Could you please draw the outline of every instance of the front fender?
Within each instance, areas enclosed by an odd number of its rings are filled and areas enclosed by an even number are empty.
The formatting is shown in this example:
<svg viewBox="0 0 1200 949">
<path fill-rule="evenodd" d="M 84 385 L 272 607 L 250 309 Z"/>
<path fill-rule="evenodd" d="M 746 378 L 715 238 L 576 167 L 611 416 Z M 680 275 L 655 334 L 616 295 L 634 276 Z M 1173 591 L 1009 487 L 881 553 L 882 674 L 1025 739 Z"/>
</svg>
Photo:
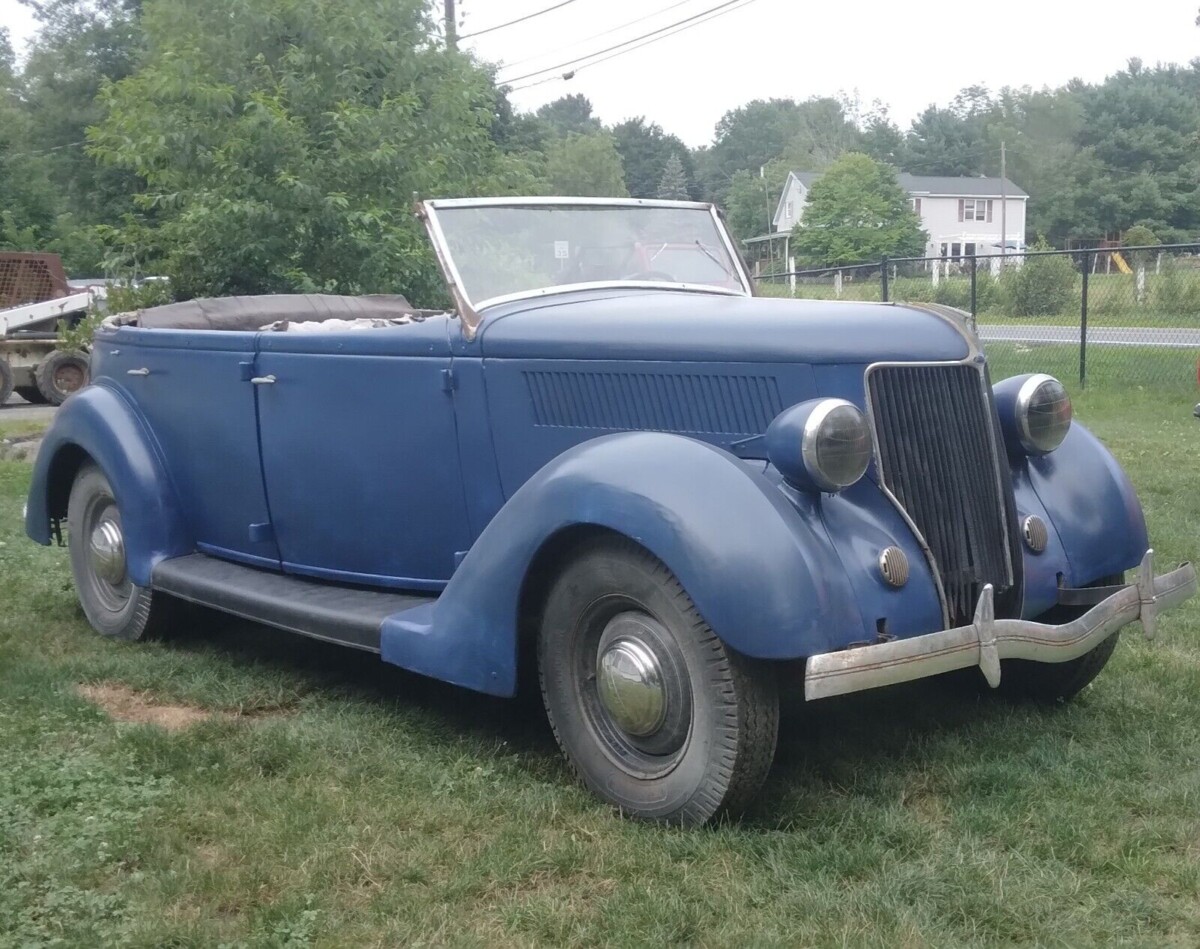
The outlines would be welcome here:
<svg viewBox="0 0 1200 949">
<path fill-rule="evenodd" d="M 1064 580 L 1068 586 L 1080 587 L 1106 576 L 1137 567 L 1149 545 L 1144 513 L 1131 482 L 1111 452 L 1084 426 L 1074 422 L 1061 446 L 1046 455 L 1026 458 L 1013 465 L 1024 469 L 1033 488 L 1051 520 L 1061 542 L 1067 563 Z"/>
<path fill-rule="evenodd" d="M 35 464 L 29 495 L 25 523 L 27 536 L 41 544 L 51 543 L 52 521 L 65 519 L 67 499 L 77 470 L 88 458 L 98 465 L 108 479 L 121 512 L 129 577 L 138 585 L 149 586 L 152 569 L 160 560 L 192 552 L 193 546 L 180 513 L 180 507 L 148 433 L 133 408 L 116 390 L 96 383 L 71 396 L 58 411 L 45 436 Z"/>
<path fill-rule="evenodd" d="M 818 515 L 798 510 L 769 479 L 721 449 L 675 434 L 633 432 L 601 437 L 568 450 L 537 472 L 510 499 L 481 534 L 437 602 L 391 616 L 381 626 L 382 658 L 403 667 L 492 694 L 511 695 L 515 691 L 520 593 L 528 572 L 543 544 L 565 529 L 587 524 L 617 532 L 641 544 L 671 569 L 719 637 L 738 651 L 756 658 L 793 658 L 842 646 L 847 631 L 864 628 L 855 595 Z"/>
</svg>

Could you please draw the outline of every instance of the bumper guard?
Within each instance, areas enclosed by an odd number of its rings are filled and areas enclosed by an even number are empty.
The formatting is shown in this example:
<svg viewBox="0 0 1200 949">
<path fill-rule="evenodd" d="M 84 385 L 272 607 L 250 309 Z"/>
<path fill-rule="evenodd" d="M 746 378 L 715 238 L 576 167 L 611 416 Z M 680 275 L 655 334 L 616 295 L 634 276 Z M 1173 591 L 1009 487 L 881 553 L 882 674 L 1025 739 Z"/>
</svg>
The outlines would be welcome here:
<svg viewBox="0 0 1200 949">
<path fill-rule="evenodd" d="M 992 688 L 1000 685 L 1001 659 L 1021 659 L 1045 662 L 1065 662 L 1085 654 L 1129 623 L 1140 618 L 1147 640 L 1155 637 L 1157 612 L 1174 607 L 1197 592 L 1197 574 L 1190 562 L 1156 578 L 1153 572 L 1153 550 L 1148 550 L 1141 561 L 1136 582 L 1120 589 L 1071 622 L 1056 626 L 1019 619 L 995 619 L 992 585 L 983 587 L 972 624 L 906 639 L 810 656 L 806 663 L 805 698 L 810 701 L 899 683 L 978 665 Z"/>
</svg>

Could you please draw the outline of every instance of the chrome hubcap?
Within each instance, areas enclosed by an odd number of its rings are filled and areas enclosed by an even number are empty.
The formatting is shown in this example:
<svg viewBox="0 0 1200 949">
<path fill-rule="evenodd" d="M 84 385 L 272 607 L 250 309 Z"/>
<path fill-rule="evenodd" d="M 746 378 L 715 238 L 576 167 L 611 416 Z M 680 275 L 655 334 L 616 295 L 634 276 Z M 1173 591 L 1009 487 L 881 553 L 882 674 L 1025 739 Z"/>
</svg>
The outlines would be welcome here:
<svg viewBox="0 0 1200 949">
<path fill-rule="evenodd" d="M 667 693 L 664 686 L 661 666 L 653 651 L 641 640 L 627 636 L 619 636 L 610 641 L 598 656 L 596 672 L 598 696 L 602 705 L 615 724 L 629 735 L 640 737 L 651 735 L 661 727 L 667 715 Z M 609 626 L 622 622 L 622 617 L 616 617 Z"/>
<path fill-rule="evenodd" d="M 91 535 L 89 545 L 89 554 L 92 567 L 97 576 L 113 586 L 119 585 L 125 579 L 126 565 L 123 538 L 120 527 L 116 522 L 106 519 L 97 524 Z"/>
</svg>

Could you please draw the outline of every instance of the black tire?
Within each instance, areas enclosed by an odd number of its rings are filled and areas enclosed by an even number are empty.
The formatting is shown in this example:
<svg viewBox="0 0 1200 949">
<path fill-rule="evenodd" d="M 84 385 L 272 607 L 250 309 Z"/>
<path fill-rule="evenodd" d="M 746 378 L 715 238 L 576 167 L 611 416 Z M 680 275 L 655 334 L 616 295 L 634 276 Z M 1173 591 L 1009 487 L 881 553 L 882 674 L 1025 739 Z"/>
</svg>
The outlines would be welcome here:
<svg viewBox="0 0 1200 949">
<path fill-rule="evenodd" d="M 1001 661 L 1001 682 L 997 691 L 1005 697 L 1043 702 L 1070 701 L 1096 678 L 1106 665 L 1116 648 L 1120 635 L 1119 630 L 1087 653 L 1075 659 L 1060 663 L 1050 663 L 1013 659 Z M 1038 617 L 1037 621 L 1050 624 L 1060 624 L 1072 621 L 1087 611 L 1088 607 L 1073 607 L 1057 606 Z M 1124 584 L 1124 574 L 1116 574 L 1098 580 L 1087 586 L 1098 587 Z"/>
<path fill-rule="evenodd" d="M 90 359 L 85 353 L 56 350 L 51 351 L 36 367 L 34 375 L 37 388 L 47 403 L 55 406 L 60 405 L 72 394 L 88 384 Z"/>
<path fill-rule="evenodd" d="M 631 541 L 615 538 L 590 544 L 566 565 L 550 590 L 543 609 L 538 644 L 538 664 L 543 700 L 557 741 L 581 781 L 598 796 L 634 818 L 694 827 L 721 815 L 740 811 L 759 789 L 770 768 L 776 745 L 779 713 L 775 672 L 768 664 L 751 661 L 726 647 L 702 618 L 685 590 L 665 565 Z M 662 700 L 658 723 L 627 731 L 614 717 L 612 702 L 601 697 L 600 659 L 631 642 L 651 653 L 661 674 Z"/>
<path fill-rule="evenodd" d="M 14 374 L 10 365 L 4 357 L 0 355 L 0 408 L 7 402 L 14 390 Z"/>
<path fill-rule="evenodd" d="M 111 567 L 108 576 L 103 576 L 97 567 L 92 548 L 94 534 L 103 524 L 115 525 L 120 537 L 121 519 L 109 481 L 97 466 L 88 463 L 79 470 L 72 487 L 68 503 L 68 546 L 78 599 L 85 615 L 93 629 L 102 635 L 116 639 L 139 640 L 156 636 L 161 630 L 168 605 L 164 596 L 133 583 L 124 572 L 124 555 L 122 542 L 118 566 Z"/>
<path fill-rule="evenodd" d="M 14 392 L 31 404 L 45 404 L 48 402 L 36 386 L 14 386 Z"/>
</svg>

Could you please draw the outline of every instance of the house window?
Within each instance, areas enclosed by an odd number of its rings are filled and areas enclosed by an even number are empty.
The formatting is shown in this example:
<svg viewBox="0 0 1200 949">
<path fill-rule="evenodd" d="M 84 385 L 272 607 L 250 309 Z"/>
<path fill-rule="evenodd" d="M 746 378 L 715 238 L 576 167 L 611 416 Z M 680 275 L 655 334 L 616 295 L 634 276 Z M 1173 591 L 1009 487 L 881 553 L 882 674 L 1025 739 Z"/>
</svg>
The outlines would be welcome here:
<svg viewBox="0 0 1200 949">
<path fill-rule="evenodd" d="M 919 217 L 921 213 L 921 198 L 917 197 L 909 199 L 910 207 Z"/>
<path fill-rule="evenodd" d="M 959 219 L 966 221 L 992 221 L 992 199 L 960 199 L 960 210 Z"/>
<path fill-rule="evenodd" d="M 793 215 L 793 202 L 790 200 L 788 200 L 785 205 L 785 219 L 790 220 Z"/>
</svg>

